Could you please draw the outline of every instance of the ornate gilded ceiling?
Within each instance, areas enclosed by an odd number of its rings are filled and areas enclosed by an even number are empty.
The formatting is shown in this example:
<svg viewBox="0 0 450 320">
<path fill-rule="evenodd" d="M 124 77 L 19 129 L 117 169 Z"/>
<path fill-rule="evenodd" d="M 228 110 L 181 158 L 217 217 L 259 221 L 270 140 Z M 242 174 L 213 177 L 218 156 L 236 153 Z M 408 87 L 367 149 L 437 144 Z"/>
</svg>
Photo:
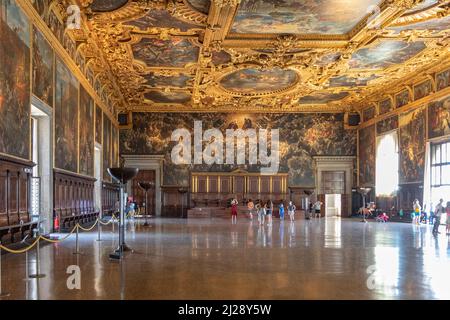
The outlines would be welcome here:
<svg viewBox="0 0 450 320">
<path fill-rule="evenodd" d="M 93 39 L 100 50 L 114 79 L 112 88 L 117 88 L 124 99 L 121 111 L 241 111 L 250 112 L 345 111 L 363 108 L 367 103 L 410 83 L 412 77 L 425 77 L 438 66 L 450 65 L 449 39 L 450 31 L 450 0 L 294 0 L 76 0 L 82 8 L 83 30 L 88 39 Z"/>
</svg>

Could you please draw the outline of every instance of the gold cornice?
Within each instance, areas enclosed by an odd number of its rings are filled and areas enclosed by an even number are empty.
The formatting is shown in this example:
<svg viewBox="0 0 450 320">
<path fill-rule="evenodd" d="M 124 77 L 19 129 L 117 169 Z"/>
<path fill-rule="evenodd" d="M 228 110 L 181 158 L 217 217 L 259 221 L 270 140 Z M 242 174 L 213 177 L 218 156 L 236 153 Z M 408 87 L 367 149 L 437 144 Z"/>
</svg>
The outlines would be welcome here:
<svg viewBox="0 0 450 320">
<path fill-rule="evenodd" d="M 100 106 L 104 113 L 107 114 L 111 121 L 117 126 L 118 124 L 117 120 L 102 100 L 97 94 L 83 73 L 67 52 L 62 45 L 54 35 L 44 21 L 42 20 L 33 7 L 30 1 L 26 0 L 16 0 L 19 5 L 30 20 L 30 21 L 44 36 L 58 56 L 72 72 L 79 82 L 91 96 L 96 104 Z"/>
</svg>

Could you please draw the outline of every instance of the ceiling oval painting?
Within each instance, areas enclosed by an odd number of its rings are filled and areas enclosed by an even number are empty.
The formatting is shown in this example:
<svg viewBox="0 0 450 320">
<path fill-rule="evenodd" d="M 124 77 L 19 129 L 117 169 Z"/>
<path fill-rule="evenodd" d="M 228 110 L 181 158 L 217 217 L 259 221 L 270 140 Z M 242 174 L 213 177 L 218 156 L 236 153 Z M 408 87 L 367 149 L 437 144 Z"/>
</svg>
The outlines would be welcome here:
<svg viewBox="0 0 450 320">
<path fill-rule="evenodd" d="M 261 94 L 274 92 L 288 89 L 297 83 L 299 79 L 298 74 L 294 71 L 289 69 L 285 70 L 278 68 L 264 70 L 249 68 L 236 71 L 225 76 L 220 80 L 220 84 L 225 90 L 237 93 L 248 94 L 254 93 L 255 94 Z"/>
<path fill-rule="evenodd" d="M 179 104 L 188 103 L 191 99 L 191 95 L 185 92 L 169 91 L 171 92 L 159 91 L 151 91 L 146 93 L 145 94 L 145 99 L 151 100 L 152 101 L 156 103 L 172 103 Z"/>
<path fill-rule="evenodd" d="M 242 0 L 232 27 L 232 32 L 241 33 L 299 34 L 342 34 L 347 33 L 353 29 L 363 18 L 369 14 L 369 9 L 371 6 L 378 5 L 380 0 L 271 0 L 266 1 L 256 0 Z"/>
<path fill-rule="evenodd" d="M 207 14 L 209 13 L 209 9 L 211 4 L 211 1 L 209 0 L 185 0 L 188 4 L 196 10 L 202 13 Z"/>
<path fill-rule="evenodd" d="M 186 64 L 198 62 L 199 48 L 193 45 L 189 40 L 175 37 L 174 37 L 169 40 L 163 40 L 156 38 L 143 38 L 139 43 L 132 45 L 133 54 L 135 59 L 141 61 L 150 67 L 168 67 L 183 68 Z"/>
<path fill-rule="evenodd" d="M 425 43 L 421 41 L 413 42 L 394 40 L 386 40 L 378 43 L 378 44 L 363 48 L 354 53 L 349 63 L 350 68 L 355 69 L 383 69 L 398 64 L 402 63 L 414 57 L 426 48 Z"/>
<path fill-rule="evenodd" d="M 94 0 L 90 6 L 90 9 L 95 12 L 108 12 L 116 10 L 124 6 L 128 1 L 129 0 Z"/>
</svg>

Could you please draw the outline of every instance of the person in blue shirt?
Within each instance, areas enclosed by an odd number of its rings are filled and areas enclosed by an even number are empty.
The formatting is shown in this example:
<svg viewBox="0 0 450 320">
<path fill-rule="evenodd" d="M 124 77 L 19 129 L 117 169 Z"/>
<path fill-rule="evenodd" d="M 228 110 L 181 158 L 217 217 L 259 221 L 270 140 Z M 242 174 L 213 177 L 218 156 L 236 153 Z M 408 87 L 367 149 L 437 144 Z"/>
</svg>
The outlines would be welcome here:
<svg viewBox="0 0 450 320">
<path fill-rule="evenodd" d="M 282 202 L 279 206 L 279 212 L 280 220 L 284 220 L 284 215 L 285 211 L 283 203 Z"/>
</svg>

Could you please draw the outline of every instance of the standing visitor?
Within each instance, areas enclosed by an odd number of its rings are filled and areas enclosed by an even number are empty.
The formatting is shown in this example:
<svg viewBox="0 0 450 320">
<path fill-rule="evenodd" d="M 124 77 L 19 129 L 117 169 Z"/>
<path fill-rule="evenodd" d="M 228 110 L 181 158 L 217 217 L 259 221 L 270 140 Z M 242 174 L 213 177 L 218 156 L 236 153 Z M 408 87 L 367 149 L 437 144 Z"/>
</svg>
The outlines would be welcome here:
<svg viewBox="0 0 450 320">
<path fill-rule="evenodd" d="M 262 226 L 263 226 L 265 222 L 266 208 L 266 204 L 261 204 L 260 202 L 259 208 L 258 215 L 261 227 Z"/>
<path fill-rule="evenodd" d="M 295 216 L 295 212 L 296 208 L 294 204 L 290 200 L 288 207 L 288 214 L 290 218 L 290 221 L 294 221 Z"/>
<path fill-rule="evenodd" d="M 253 201 L 250 199 L 247 205 L 248 211 L 249 211 L 250 219 L 253 220 L 253 211 L 255 207 Z"/>
<path fill-rule="evenodd" d="M 284 220 L 284 214 L 285 212 L 284 205 L 282 202 L 279 206 L 279 212 L 280 220 Z"/>
<path fill-rule="evenodd" d="M 412 223 L 417 225 L 420 224 L 420 220 L 421 210 L 422 209 L 420 203 L 418 199 L 415 199 L 413 203 L 413 208 L 414 212 L 413 215 L 413 219 Z"/>
<path fill-rule="evenodd" d="M 238 201 L 235 199 L 233 199 L 231 203 L 231 210 L 232 220 L 232 224 L 237 224 L 237 209 Z"/>
<path fill-rule="evenodd" d="M 269 200 L 267 201 L 266 214 L 268 218 L 268 226 L 272 226 L 272 220 L 273 208 L 273 204 L 271 200 Z"/>
<path fill-rule="evenodd" d="M 323 203 L 319 200 L 315 202 L 314 206 L 315 214 L 315 219 L 316 217 L 320 218 L 321 216 L 321 207 Z"/>
<path fill-rule="evenodd" d="M 447 202 L 446 213 L 446 234 L 449 235 L 450 235 L 450 202 Z"/>
<path fill-rule="evenodd" d="M 443 199 L 440 199 L 439 203 L 438 204 L 435 209 L 434 219 L 433 232 L 432 230 L 433 235 L 436 235 L 440 233 L 438 230 L 439 230 L 439 228 L 441 220 L 441 215 L 445 210 L 443 206 Z"/>
</svg>

